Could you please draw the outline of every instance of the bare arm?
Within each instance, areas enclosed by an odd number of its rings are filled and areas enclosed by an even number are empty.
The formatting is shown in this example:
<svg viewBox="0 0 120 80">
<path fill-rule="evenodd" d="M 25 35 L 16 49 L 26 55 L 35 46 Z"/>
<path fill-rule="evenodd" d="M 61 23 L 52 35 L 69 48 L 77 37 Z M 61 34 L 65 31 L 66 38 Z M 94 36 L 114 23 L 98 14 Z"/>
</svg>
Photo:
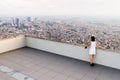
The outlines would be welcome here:
<svg viewBox="0 0 120 80">
<path fill-rule="evenodd" d="M 89 47 L 91 43 L 89 42 L 85 47 L 86 50 L 88 46 Z"/>
<path fill-rule="evenodd" d="M 100 45 L 97 41 L 96 43 L 96 48 L 99 49 L 105 49 L 105 47 L 100 46 Z"/>
<path fill-rule="evenodd" d="M 99 48 L 99 44 L 100 43 L 96 42 L 96 48 Z"/>
</svg>

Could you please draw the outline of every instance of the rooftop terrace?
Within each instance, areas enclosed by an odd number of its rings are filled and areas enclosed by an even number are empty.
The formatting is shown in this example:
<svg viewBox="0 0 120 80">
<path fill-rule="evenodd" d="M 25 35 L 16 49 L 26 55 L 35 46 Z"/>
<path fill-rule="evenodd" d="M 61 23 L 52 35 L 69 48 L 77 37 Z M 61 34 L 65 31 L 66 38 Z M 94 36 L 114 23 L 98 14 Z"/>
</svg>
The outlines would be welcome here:
<svg viewBox="0 0 120 80">
<path fill-rule="evenodd" d="M 18 49 L 11 51 L 3 53 L 5 54 L 0 54 L 0 80 L 120 80 L 120 70 L 107 67 L 99 65 L 96 64 L 94 67 L 90 67 L 88 62 L 86 62 L 79 60 L 63 56 L 61 56 L 56 54 L 52 54 L 48 52 L 43 51 L 34 49 L 32 48 L 25 47 L 23 48 Z M 33 79 L 23 79 L 19 76 L 16 76 L 18 77 L 9 74 L 9 72 L 2 70 L 1 66 L 7 67 L 8 69 L 12 69 L 15 71 L 28 76 L 32 78 Z"/>
</svg>

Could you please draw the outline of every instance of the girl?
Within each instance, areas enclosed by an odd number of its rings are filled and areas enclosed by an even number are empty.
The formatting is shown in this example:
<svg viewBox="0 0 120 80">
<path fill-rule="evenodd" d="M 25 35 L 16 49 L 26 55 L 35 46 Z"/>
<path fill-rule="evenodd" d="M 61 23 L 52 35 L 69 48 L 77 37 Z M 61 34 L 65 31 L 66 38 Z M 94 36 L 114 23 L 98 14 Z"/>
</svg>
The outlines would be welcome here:
<svg viewBox="0 0 120 80">
<path fill-rule="evenodd" d="M 91 36 L 91 43 L 89 52 L 90 56 L 90 65 L 93 66 L 94 66 L 94 56 L 96 53 L 96 44 L 97 46 L 95 39 L 95 37 L 93 36 Z"/>
<path fill-rule="evenodd" d="M 96 47 L 98 47 L 98 45 L 95 39 L 95 36 L 91 36 L 91 37 L 90 50 L 89 49 L 90 59 L 90 66 L 94 66 L 94 57 L 96 53 Z M 88 46 L 84 47 L 87 48 L 87 47 Z"/>
</svg>

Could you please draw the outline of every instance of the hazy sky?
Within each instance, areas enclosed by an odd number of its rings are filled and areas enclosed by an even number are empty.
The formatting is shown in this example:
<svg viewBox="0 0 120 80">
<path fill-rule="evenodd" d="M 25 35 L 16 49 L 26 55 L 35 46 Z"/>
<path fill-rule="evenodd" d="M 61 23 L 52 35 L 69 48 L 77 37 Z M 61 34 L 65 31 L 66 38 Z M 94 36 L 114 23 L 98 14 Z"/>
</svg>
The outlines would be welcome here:
<svg viewBox="0 0 120 80">
<path fill-rule="evenodd" d="M 47 15 L 91 15 L 98 16 L 96 15 L 101 16 L 120 16 L 120 0 L 0 0 L 0 16 L 26 16 L 26 15 L 30 16 Z"/>
</svg>

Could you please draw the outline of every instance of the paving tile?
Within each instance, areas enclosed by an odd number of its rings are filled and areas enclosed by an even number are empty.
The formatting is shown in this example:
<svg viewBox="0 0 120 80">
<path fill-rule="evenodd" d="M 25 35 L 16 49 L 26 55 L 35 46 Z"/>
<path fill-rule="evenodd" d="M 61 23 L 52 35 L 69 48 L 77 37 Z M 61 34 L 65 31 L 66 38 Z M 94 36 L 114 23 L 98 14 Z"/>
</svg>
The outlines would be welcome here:
<svg viewBox="0 0 120 80">
<path fill-rule="evenodd" d="M 78 79 L 73 77 L 69 77 L 65 80 L 80 80 Z"/>
<path fill-rule="evenodd" d="M 68 76 L 67 76 L 63 74 L 58 73 L 52 80 L 67 80 Z"/>
<path fill-rule="evenodd" d="M 13 78 L 8 75 L 7 74 L 0 71 L 0 80 L 17 80 Z"/>
</svg>

